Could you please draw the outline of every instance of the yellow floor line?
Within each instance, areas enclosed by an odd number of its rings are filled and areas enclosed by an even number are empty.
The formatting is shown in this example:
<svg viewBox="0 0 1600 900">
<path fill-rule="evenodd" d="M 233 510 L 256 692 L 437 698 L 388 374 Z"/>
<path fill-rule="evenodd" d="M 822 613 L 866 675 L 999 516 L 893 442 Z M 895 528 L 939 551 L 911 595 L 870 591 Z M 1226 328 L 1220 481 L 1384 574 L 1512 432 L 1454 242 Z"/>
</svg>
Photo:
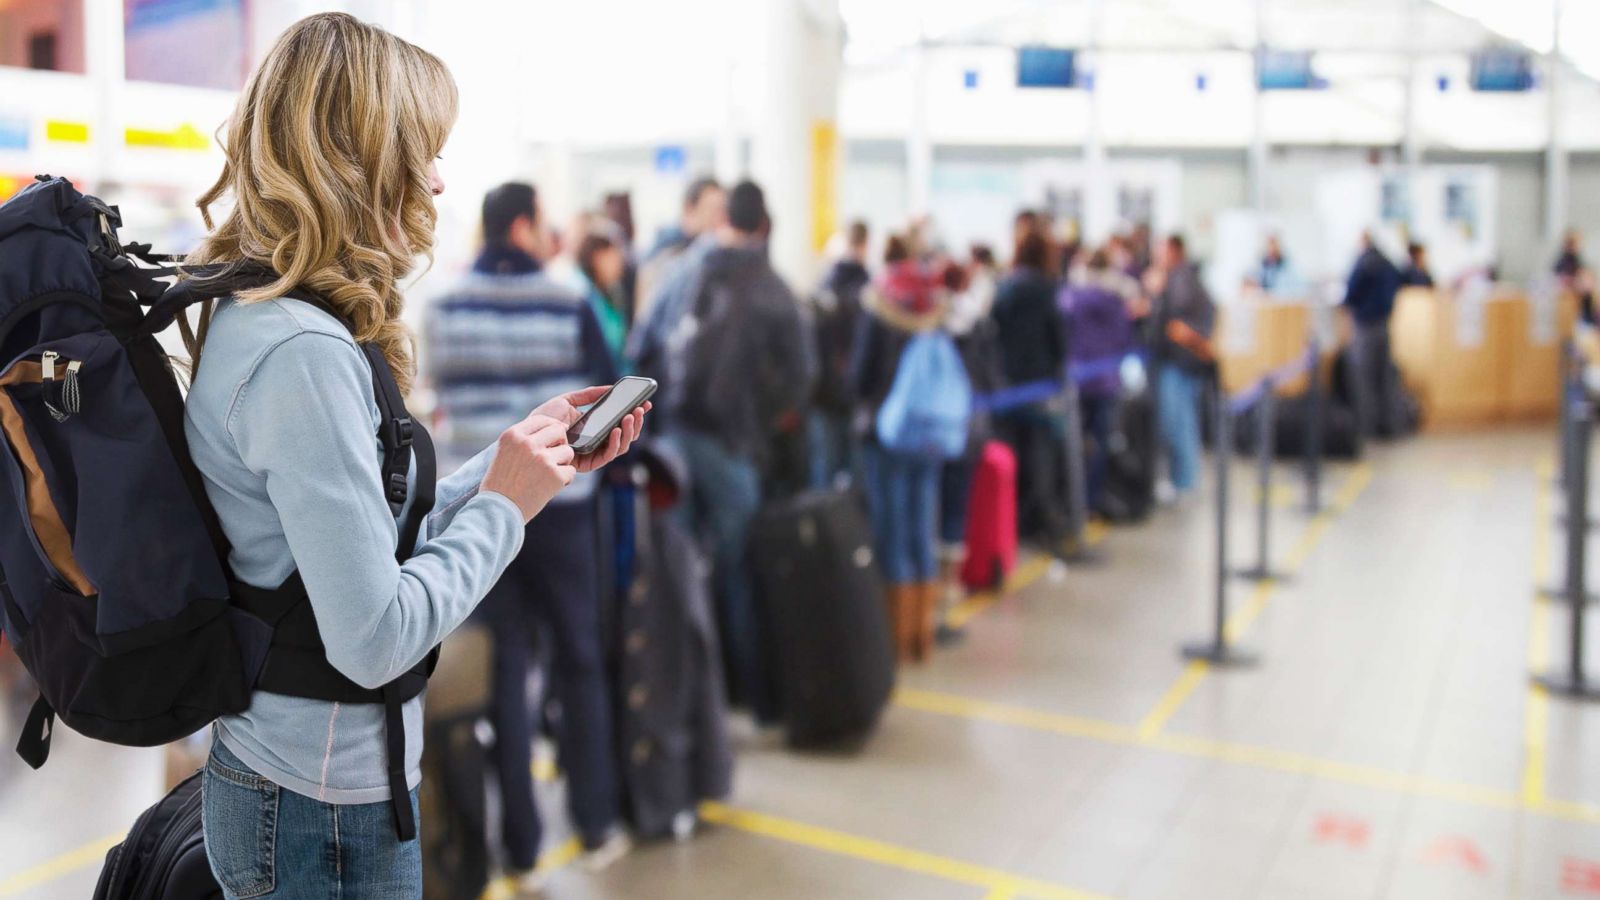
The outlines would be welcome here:
<svg viewBox="0 0 1600 900">
<path fill-rule="evenodd" d="M 1372 480 L 1372 466 L 1368 463 L 1360 463 L 1352 468 L 1331 504 L 1315 516 L 1302 532 L 1287 559 L 1287 571 L 1296 571 L 1303 565 L 1326 531 L 1334 516 L 1348 508 Z M 1147 714 L 1141 719 L 1138 732 L 1141 738 L 1149 739 L 1157 735 L 1204 679 L 1211 667 L 1206 661 L 1195 660 L 1190 662 Z M 1237 641 L 1246 633 L 1270 602 L 1279 582 L 1268 578 L 1256 584 L 1244 603 L 1230 615 L 1224 625 L 1224 635 L 1229 642 Z"/>
<path fill-rule="evenodd" d="M 1203 660 L 1192 660 L 1186 666 L 1182 674 L 1145 717 L 1141 720 L 1137 733 L 1140 739 L 1149 739 L 1159 733 L 1165 724 L 1203 679 L 1209 669 L 1209 664 Z"/>
<path fill-rule="evenodd" d="M 1521 798 L 1524 805 L 1535 808 L 1546 801 L 1546 735 L 1548 730 L 1549 698 L 1545 688 L 1530 680 L 1526 704 L 1523 735 L 1524 765 L 1521 780 Z M 1532 566 L 1535 579 L 1543 578 L 1549 569 L 1550 551 L 1551 490 L 1547 478 L 1541 476 L 1535 499 L 1535 534 L 1532 558 Z M 1534 602 L 1529 628 L 1528 657 L 1531 672 L 1542 672 L 1549 664 L 1549 603 Z"/>
<path fill-rule="evenodd" d="M 982 591 L 968 596 L 953 608 L 946 617 L 946 623 L 953 628 L 961 628 L 994 603 L 1002 596 L 1022 590 L 1041 578 L 1048 570 L 1053 559 L 1045 554 L 1029 558 L 1019 564 L 1007 581 L 1004 587 L 997 591 L 993 590 Z"/>
<path fill-rule="evenodd" d="M 936 692 L 903 689 L 896 692 L 895 706 L 941 715 L 1008 725 L 1032 730 L 1282 772 L 1394 792 L 1454 801 L 1462 804 L 1502 810 L 1521 807 L 1546 816 L 1580 822 L 1600 823 L 1600 805 L 1544 800 L 1529 804 L 1515 791 L 1447 781 L 1263 747 L 1205 738 L 1170 734 L 1148 734 L 1144 730 L 1085 717 L 1051 713 Z"/>
<path fill-rule="evenodd" d="M 110 848 L 123 840 L 125 833 L 119 832 L 96 840 L 45 861 L 0 881 L 0 897 L 13 896 L 47 883 L 84 867 L 101 862 Z"/>
<path fill-rule="evenodd" d="M 536 866 L 537 871 L 548 873 L 564 868 L 580 855 L 582 848 L 577 837 L 571 837 L 561 844 L 541 854 Z M 491 881 L 478 900 L 511 900 L 522 895 L 519 891 L 517 879 L 508 875 Z"/>
<path fill-rule="evenodd" d="M 890 843 L 713 802 L 705 802 L 700 807 L 701 817 L 707 822 L 796 845 L 949 881 L 986 889 L 989 897 L 1026 897 L 1041 900 L 1105 900 L 1104 896 L 1013 874 L 1002 870 L 916 850 Z"/>
</svg>

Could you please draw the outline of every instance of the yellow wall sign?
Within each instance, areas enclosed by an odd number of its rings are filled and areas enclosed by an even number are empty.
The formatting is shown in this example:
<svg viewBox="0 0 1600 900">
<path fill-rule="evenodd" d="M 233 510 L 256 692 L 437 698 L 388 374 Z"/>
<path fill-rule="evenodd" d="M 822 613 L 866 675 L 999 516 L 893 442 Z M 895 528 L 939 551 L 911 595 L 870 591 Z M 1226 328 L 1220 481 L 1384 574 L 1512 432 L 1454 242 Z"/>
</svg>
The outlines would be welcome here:
<svg viewBox="0 0 1600 900">
<path fill-rule="evenodd" d="M 838 228 L 838 199 L 840 160 L 840 144 L 836 125 L 830 121 L 817 121 L 812 124 L 811 136 L 812 247 L 814 252 L 821 252 Z"/>
<path fill-rule="evenodd" d="M 189 124 L 184 124 L 173 130 L 164 131 L 134 128 L 125 128 L 125 143 L 130 147 L 191 150 L 205 150 L 210 148 L 210 141 L 205 135 Z"/>
<path fill-rule="evenodd" d="M 53 142 L 72 143 L 88 143 L 90 131 L 88 123 L 53 120 L 47 120 L 45 124 L 46 139 Z"/>
</svg>

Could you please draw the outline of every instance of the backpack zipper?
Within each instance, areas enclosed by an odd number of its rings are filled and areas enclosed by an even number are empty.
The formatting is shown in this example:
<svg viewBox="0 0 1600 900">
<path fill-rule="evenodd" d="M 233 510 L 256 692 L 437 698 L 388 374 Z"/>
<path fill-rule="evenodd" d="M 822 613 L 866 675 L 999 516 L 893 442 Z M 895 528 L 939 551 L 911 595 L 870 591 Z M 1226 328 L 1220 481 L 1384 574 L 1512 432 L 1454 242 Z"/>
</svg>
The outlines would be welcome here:
<svg viewBox="0 0 1600 900">
<path fill-rule="evenodd" d="M 78 375 L 82 364 L 81 360 L 67 360 L 65 368 L 65 376 L 63 380 L 59 407 L 50 401 L 48 389 L 44 395 L 44 405 L 53 418 L 58 422 L 63 422 L 68 418 L 81 410 L 81 394 L 78 379 Z M 57 364 L 61 357 L 57 351 L 49 350 L 41 354 L 42 381 L 47 385 L 55 383 Z"/>
</svg>

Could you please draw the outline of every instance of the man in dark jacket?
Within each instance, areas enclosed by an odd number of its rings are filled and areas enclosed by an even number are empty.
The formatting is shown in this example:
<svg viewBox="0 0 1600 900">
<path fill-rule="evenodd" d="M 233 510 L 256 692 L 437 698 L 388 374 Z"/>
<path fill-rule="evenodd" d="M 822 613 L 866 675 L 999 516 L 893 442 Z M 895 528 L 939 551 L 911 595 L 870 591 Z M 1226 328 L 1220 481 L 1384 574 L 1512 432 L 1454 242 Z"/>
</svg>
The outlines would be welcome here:
<svg viewBox="0 0 1600 900">
<path fill-rule="evenodd" d="M 867 223 L 858 219 L 848 227 L 846 254 L 832 265 L 810 301 L 818 355 L 818 377 L 809 423 L 811 450 L 810 481 L 814 488 L 827 487 L 840 473 L 854 473 L 855 464 L 850 428 L 855 406 L 850 385 L 852 353 L 856 330 L 863 312 L 862 295 L 871 278 L 866 265 L 869 237 Z"/>
<path fill-rule="evenodd" d="M 1401 285 L 1401 274 L 1394 264 L 1376 248 L 1370 233 L 1364 232 L 1361 237 L 1361 251 L 1350 275 L 1343 303 L 1354 322 L 1354 337 L 1351 348 L 1355 376 L 1354 397 L 1358 421 L 1363 433 L 1368 435 L 1393 436 L 1397 427 L 1394 418 L 1395 403 L 1389 325 L 1396 295 Z"/>
<path fill-rule="evenodd" d="M 1168 454 L 1171 485 L 1178 496 L 1188 495 L 1197 485 L 1201 460 L 1201 442 L 1199 410 L 1200 393 L 1212 373 L 1215 357 L 1212 339 L 1216 321 L 1216 306 L 1201 280 L 1199 267 L 1188 258 L 1183 237 L 1174 233 L 1161 244 L 1158 267 L 1152 271 L 1154 333 L 1151 338 L 1158 372 L 1157 406 L 1160 432 Z"/>
<path fill-rule="evenodd" d="M 690 469 L 692 506 L 699 533 L 714 548 L 714 584 L 725 651 L 734 697 L 750 707 L 760 723 L 775 720 L 777 708 L 762 652 L 751 577 L 746 560 L 746 534 L 762 499 L 762 484 L 773 438 L 781 423 L 796 416 L 810 394 L 814 365 L 799 302 L 770 264 L 760 233 L 769 221 L 761 188 L 748 180 L 734 187 L 728 197 L 728 223 L 693 275 L 696 285 L 682 324 L 667 341 L 682 355 L 682 390 L 671 398 L 674 433 Z"/>
</svg>

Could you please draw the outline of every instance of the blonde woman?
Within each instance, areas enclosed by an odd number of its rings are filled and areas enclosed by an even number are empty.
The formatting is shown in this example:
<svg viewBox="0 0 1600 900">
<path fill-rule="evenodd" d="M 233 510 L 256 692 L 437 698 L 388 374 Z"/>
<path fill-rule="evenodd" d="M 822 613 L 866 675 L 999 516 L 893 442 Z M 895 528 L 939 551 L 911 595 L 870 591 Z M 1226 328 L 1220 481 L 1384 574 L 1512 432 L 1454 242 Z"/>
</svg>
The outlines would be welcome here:
<svg viewBox="0 0 1600 900">
<path fill-rule="evenodd" d="M 188 262 L 254 263 L 278 273 L 277 281 L 219 302 L 194 348 L 198 361 L 186 412 L 187 439 L 227 538 L 234 578 L 255 588 L 274 589 L 298 575 L 332 668 L 362 689 L 380 688 L 412 669 L 477 605 L 520 549 L 525 525 L 577 474 L 607 463 L 633 442 L 644 411 L 629 417 L 602 452 L 576 459 L 564 436 L 579 406 L 595 401 L 603 387 L 551 399 L 438 486 L 435 508 L 407 561 L 396 562 L 397 525 L 382 482 L 371 367 L 358 342 L 375 344 L 397 383 L 409 386 L 412 365 L 398 282 L 432 246 L 436 216 L 432 198 L 444 190 L 434 162 L 454 122 L 457 91 L 443 63 L 418 48 L 343 14 L 323 14 L 297 22 L 278 40 L 244 89 L 228 128 L 224 173 L 198 203 L 203 212 L 225 195 L 234 205 Z M 229 898 L 413 898 L 421 895 L 421 854 L 402 822 L 415 821 L 421 740 L 421 697 L 399 707 L 405 749 L 391 777 L 384 704 L 337 703 L 257 690 L 249 710 L 220 720 L 204 781 L 204 833 L 213 870 Z"/>
</svg>

